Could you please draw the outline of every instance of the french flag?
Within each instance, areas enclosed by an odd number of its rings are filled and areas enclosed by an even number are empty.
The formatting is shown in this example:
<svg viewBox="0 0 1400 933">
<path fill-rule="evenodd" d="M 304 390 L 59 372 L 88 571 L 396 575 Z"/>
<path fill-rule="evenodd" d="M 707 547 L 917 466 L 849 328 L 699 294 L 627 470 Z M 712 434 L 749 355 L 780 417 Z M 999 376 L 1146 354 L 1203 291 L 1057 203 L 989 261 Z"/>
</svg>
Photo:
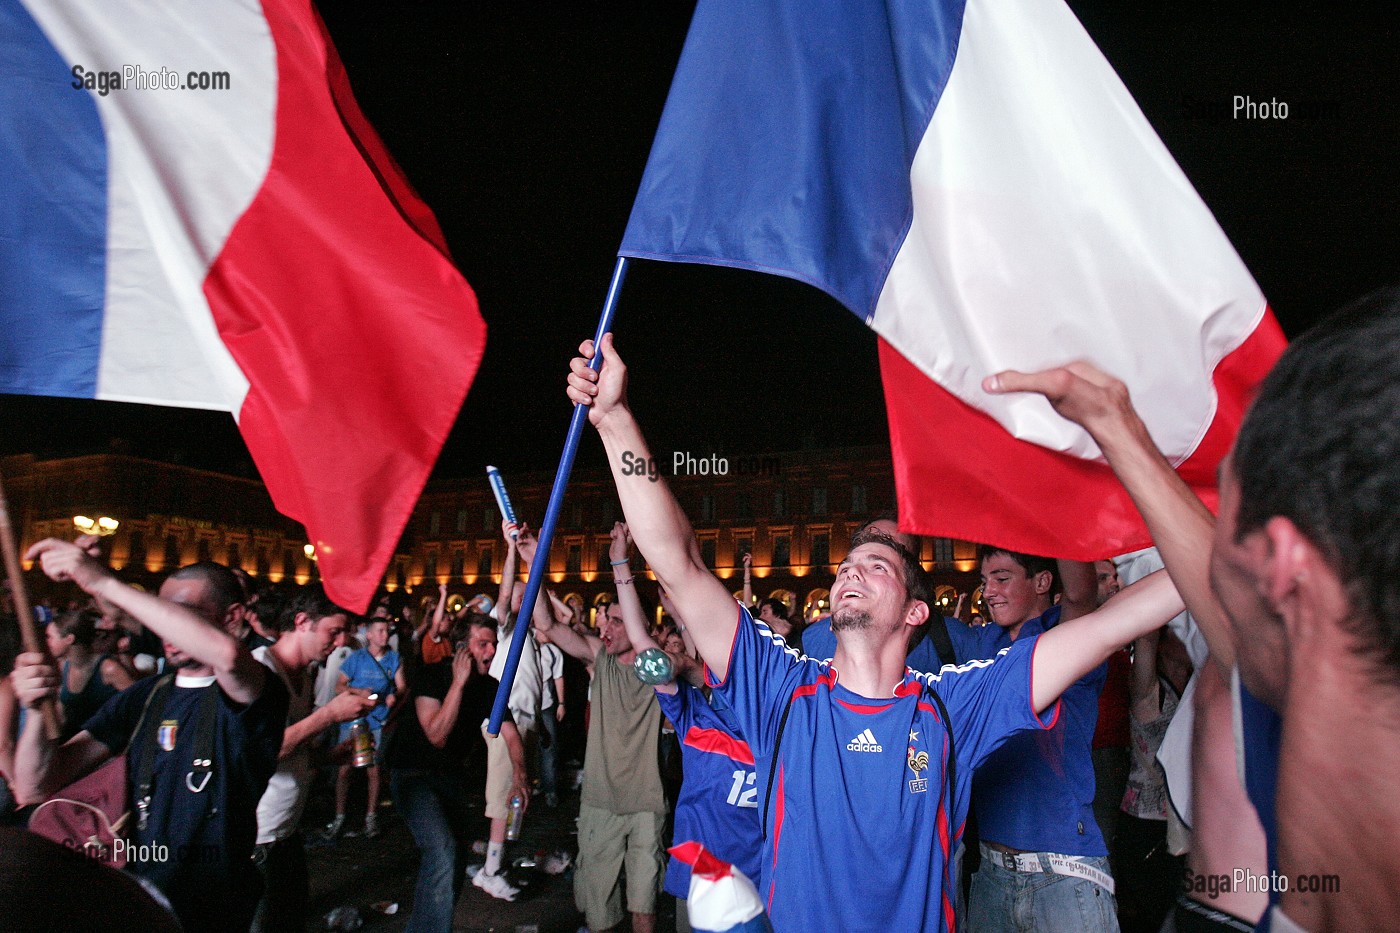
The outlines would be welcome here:
<svg viewBox="0 0 1400 933">
<path fill-rule="evenodd" d="M 450 259 L 442 233 L 359 110 L 338 57 L 310 0 L 239 0 L 171 5 L 133 0 L 0 0 L 0 276 L 0 392 L 80 397 L 232 411 L 277 508 L 306 525 L 329 595 L 349 610 L 366 608 L 476 372 L 486 338 L 474 293 Z"/>
<path fill-rule="evenodd" d="M 1125 380 L 1157 444 L 1208 504 L 1215 505 L 1215 466 L 1232 441 L 1251 392 L 1283 348 L 1283 338 L 1260 290 L 1208 210 L 1063 0 L 850 0 L 822 5 L 786 0 L 700 0 L 620 251 L 625 256 L 741 267 L 791 277 L 829 293 L 877 332 L 903 528 L 915 532 L 991 543 L 1021 551 L 1090 560 L 1147 545 L 1145 526 L 1091 439 L 1036 396 L 988 396 L 982 378 L 1005 369 L 1033 371 L 1084 359 Z"/>
</svg>

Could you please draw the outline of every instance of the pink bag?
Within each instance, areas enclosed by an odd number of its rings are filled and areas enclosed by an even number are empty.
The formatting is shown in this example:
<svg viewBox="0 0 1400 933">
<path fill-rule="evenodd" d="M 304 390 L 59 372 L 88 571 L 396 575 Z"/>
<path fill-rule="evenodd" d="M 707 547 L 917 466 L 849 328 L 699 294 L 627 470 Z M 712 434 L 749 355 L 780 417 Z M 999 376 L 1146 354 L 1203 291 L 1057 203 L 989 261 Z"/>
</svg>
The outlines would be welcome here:
<svg viewBox="0 0 1400 933">
<path fill-rule="evenodd" d="M 123 868 L 127 862 L 125 840 L 130 818 L 126 757 L 122 755 L 109 760 L 96 770 L 61 790 L 34 810 L 29 821 L 29 830 L 115 868 Z"/>
</svg>

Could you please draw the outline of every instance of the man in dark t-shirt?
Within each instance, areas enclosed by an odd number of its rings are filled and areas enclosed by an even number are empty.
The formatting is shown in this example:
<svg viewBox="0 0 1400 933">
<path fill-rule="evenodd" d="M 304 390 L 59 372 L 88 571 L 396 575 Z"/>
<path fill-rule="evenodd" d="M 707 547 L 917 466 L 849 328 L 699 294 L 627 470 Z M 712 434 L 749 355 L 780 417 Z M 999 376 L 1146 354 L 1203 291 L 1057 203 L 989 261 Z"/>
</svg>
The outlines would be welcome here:
<svg viewBox="0 0 1400 933">
<path fill-rule="evenodd" d="M 473 612 L 454 632 L 455 652 L 450 660 L 405 666 L 412 706 L 401 714 L 384 751 L 395 805 L 407 824 L 421 853 L 410 930 L 450 932 L 454 905 L 462 889 L 473 818 L 467 804 L 468 760 L 485 752 L 480 727 L 489 716 L 499 682 L 486 673 L 496 649 L 496 625 L 493 619 Z M 509 744 L 519 747 L 520 737 L 508 712 L 499 734 Z"/>
<path fill-rule="evenodd" d="M 179 569 L 164 581 L 158 598 L 124 584 L 89 553 L 96 539 L 80 539 L 76 544 L 46 538 L 27 552 L 52 580 L 74 582 L 88 594 L 113 604 L 161 637 L 172 678 L 149 678 L 110 699 L 75 736 L 61 746 L 47 737 L 39 715 L 30 716 L 16 749 L 15 792 L 22 803 L 36 803 L 96 769 L 113 756 L 127 751 L 128 801 L 133 822 L 126 869 L 153 882 L 166 895 L 187 931 L 247 931 L 262 883 L 250 860 L 256 834 L 256 805 L 276 767 L 288 706 L 287 689 L 227 631 L 241 612 L 242 592 L 230 569 L 207 561 Z M 27 653 L 18 657 L 13 678 L 17 698 L 30 710 L 56 692 L 57 674 L 43 654 Z M 202 720 L 210 723 L 209 762 L 197 753 Z M 135 748 L 127 748 L 144 710 L 150 730 L 144 727 Z M 148 791 L 142 792 L 143 763 L 152 767 Z M 165 694 L 146 703 L 158 688 Z"/>
</svg>

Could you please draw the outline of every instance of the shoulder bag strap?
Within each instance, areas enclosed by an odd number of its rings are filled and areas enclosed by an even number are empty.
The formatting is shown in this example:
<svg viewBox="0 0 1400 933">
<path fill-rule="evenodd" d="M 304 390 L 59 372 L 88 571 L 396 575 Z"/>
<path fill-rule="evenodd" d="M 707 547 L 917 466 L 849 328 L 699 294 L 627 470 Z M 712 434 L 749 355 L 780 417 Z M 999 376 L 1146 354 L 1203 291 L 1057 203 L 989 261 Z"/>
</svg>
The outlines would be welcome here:
<svg viewBox="0 0 1400 933">
<path fill-rule="evenodd" d="M 948 737 L 949 751 L 947 762 L 947 766 L 949 794 L 949 804 L 948 815 L 951 822 L 955 811 L 953 798 L 956 788 L 956 752 L 955 741 L 950 719 L 946 706 L 936 690 L 930 685 L 925 682 L 926 689 L 933 699 Z"/>
<path fill-rule="evenodd" d="M 161 676 L 148 695 L 127 747 L 127 755 L 138 755 L 138 764 L 135 801 L 138 813 L 137 828 L 144 831 L 148 818 L 161 712 L 176 675 L 170 672 Z"/>
<path fill-rule="evenodd" d="M 934 647 L 942 665 L 955 665 L 961 662 L 956 655 L 948 629 L 946 619 L 941 615 L 936 614 L 929 628 L 928 635 Z"/>
</svg>

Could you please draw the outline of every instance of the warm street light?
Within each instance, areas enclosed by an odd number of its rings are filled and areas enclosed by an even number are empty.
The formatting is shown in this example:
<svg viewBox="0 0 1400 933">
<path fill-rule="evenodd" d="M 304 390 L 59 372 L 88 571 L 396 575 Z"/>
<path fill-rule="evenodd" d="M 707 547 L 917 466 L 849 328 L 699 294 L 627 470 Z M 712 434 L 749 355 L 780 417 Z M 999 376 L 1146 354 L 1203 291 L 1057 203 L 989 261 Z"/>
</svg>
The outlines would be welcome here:
<svg viewBox="0 0 1400 933">
<path fill-rule="evenodd" d="M 81 515 L 75 515 L 72 520 L 75 527 L 84 534 L 96 535 L 105 537 L 115 534 L 120 524 L 118 520 L 105 516 L 100 516 L 94 519 Z"/>
<path fill-rule="evenodd" d="M 307 543 L 309 544 L 304 545 L 303 550 L 306 557 L 313 561 L 317 561 L 318 559 L 316 548 L 313 544 Z"/>
</svg>

